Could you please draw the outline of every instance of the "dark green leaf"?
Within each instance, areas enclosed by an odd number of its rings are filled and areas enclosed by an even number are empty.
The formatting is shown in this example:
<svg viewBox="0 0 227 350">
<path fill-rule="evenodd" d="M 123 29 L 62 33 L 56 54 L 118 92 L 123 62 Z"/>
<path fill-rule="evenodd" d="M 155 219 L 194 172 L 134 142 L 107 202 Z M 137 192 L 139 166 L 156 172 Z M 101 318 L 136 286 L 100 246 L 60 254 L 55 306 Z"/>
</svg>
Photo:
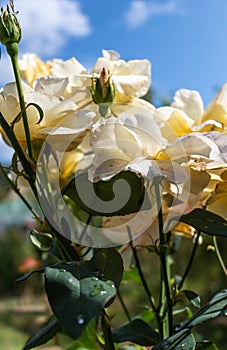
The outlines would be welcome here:
<svg viewBox="0 0 227 350">
<path fill-rule="evenodd" d="M 200 231 L 209 235 L 211 235 L 227 237 L 227 222 L 225 219 L 218 215 L 206 210 L 202 209 L 194 209 L 193 211 L 188 214 L 182 216 L 179 220 L 185 223 L 190 225 Z"/>
<path fill-rule="evenodd" d="M 206 321 L 219 316 L 227 314 L 227 290 L 225 290 L 217 294 L 191 318 L 183 323 L 182 323 L 180 328 L 191 328 L 200 324 Z"/>
<path fill-rule="evenodd" d="M 10 125 L 12 129 L 14 128 L 15 124 L 19 122 L 21 120 L 22 116 L 22 112 L 21 110 L 11 123 Z"/>
<path fill-rule="evenodd" d="M 96 275 L 98 276 L 100 274 L 97 268 L 93 262 L 89 261 L 85 261 L 77 262 L 79 261 L 75 261 L 71 262 L 64 262 L 51 265 L 51 268 L 63 271 L 67 271 L 73 274 L 73 276 L 79 279 Z M 16 280 L 18 282 L 23 281 L 30 277 L 33 274 L 38 272 L 39 273 L 43 273 L 45 272 L 45 268 L 41 268 L 29 272 L 20 277 Z"/>
<path fill-rule="evenodd" d="M 98 249 L 98 250 L 94 256 L 91 261 L 93 262 L 104 277 L 106 280 L 110 280 L 114 282 L 115 286 L 118 287 L 121 281 L 123 274 L 124 267 L 123 265 L 123 261 L 120 254 L 119 253 L 115 248 L 106 248 L 102 249 Z"/>
<path fill-rule="evenodd" d="M 4 200 L 6 197 L 11 188 L 10 184 L 8 180 L 8 173 L 9 171 L 2 166 L 0 162 L 0 200 Z"/>
<path fill-rule="evenodd" d="M 43 110 L 42 109 L 38 104 L 34 103 L 30 102 L 32 103 L 27 104 L 27 107 L 26 105 L 25 110 L 30 106 L 34 106 L 38 111 L 39 115 L 39 119 L 37 123 L 38 124 L 42 121 L 44 114 Z M 22 112 L 21 110 L 11 123 L 11 128 L 13 129 L 16 123 L 18 123 L 21 119 L 23 115 L 23 113 L 24 109 Z"/>
<path fill-rule="evenodd" d="M 182 293 L 186 298 L 192 305 L 193 306 L 196 308 L 200 308 L 200 301 L 201 301 L 199 296 L 194 292 L 190 290 L 182 290 L 180 294 Z"/>
<path fill-rule="evenodd" d="M 24 347 L 24 350 L 28 350 L 43 344 L 45 343 L 54 337 L 58 331 L 59 332 L 61 329 L 61 328 L 58 321 L 55 319 L 53 320 L 52 320 L 47 324 L 46 324 L 44 328 L 43 328 L 33 336 L 27 341 Z"/>
<path fill-rule="evenodd" d="M 143 209 L 149 209 L 148 199 L 145 202 L 145 191 L 143 178 L 138 176 L 137 174 L 130 171 L 123 171 L 108 181 L 100 181 L 93 183 L 88 180 L 88 173 L 81 173 L 76 176 L 63 191 L 63 194 L 66 195 L 74 201 L 87 213 L 94 216 L 120 216 L 133 213 L 139 211 L 143 205 Z"/>
<path fill-rule="evenodd" d="M 116 290 L 112 282 L 104 281 L 95 276 L 78 279 L 71 273 L 63 269 L 59 269 L 47 267 L 45 271 L 45 285 L 48 298 L 53 311 L 61 326 L 70 337 L 77 339 L 81 334 L 87 325 L 93 318 L 98 317 L 101 311 L 110 300 L 114 298 L 116 294 Z"/>
<path fill-rule="evenodd" d="M 12 160 L 12 167 L 14 172 L 17 173 L 19 172 L 18 165 L 18 159 L 16 151 L 13 155 Z"/>
<path fill-rule="evenodd" d="M 35 124 L 37 124 L 41 123 L 42 119 L 43 121 L 44 113 L 41 107 L 37 104 L 33 102 L 34 103 L 30 103 L 25 107 L 28 108 L 29 106 L 33 106 L 38 110 L 39 114 L 39 119 L 37 123 Z"/>
<path fill-rule="evenodd" d="M 38 272 L 39 273 L 44 273 L 45 269 L 43 268 L 39 268 L 41 269 L 37 269 L 29 272 L 16 279 L 16 282 L 20 282 L 25 280 L 27 279 L 33 274 Z"/>
<path fill-rule="evenodd" d="M 197 342 L 196 347 L 195 349 L 198 350 L 218 350 L 218 349 L 215 344 L 207 340 L 203 340 L 205 341 Z"/>
<path fill-rule="evenodd" d="M 152 350 L 193 350 L 195 349 L 195 345 L 196 343 L 194 338 L 189 329 L 186 329 L 181 331 L 166 339 L 157 345 L 152 348 Z"/>
<path fill-rule="evenodd" d="M 74 277 L 78 279 L 82 279 L 88 277 L 97 276 L 98 278 L 99 273 L 98 269 L 92 261 L 85 261 L 77 262 L 79 261 L 75 261 L 73 262 L 64 262 L 56 264 L 51 266 L 51 268 L 56 269 L 62 271 L 66 271 L 71 273 Z"/>
<path fill-rule="evenodd" d="M 135 319 L 130 322 L 124 325 L 113 330 L 113 341 L 117 343 L 128 341 L 130 341 L 140 345 L 146 346 L 150 346 L 158 343 L 159 339 L 159 336 L 157 332 L 153 329 L 145 322 L 140 319 Z"/>
<path fill-rule="evenodd" d="M 96 320 L 94 319 L 93 318 L 85 328 L 79 338 L 70 345 L 66 350 L 100 350 L 100 344 L 99 344 L 97 339 L 96 324 Z"/>
</svg>

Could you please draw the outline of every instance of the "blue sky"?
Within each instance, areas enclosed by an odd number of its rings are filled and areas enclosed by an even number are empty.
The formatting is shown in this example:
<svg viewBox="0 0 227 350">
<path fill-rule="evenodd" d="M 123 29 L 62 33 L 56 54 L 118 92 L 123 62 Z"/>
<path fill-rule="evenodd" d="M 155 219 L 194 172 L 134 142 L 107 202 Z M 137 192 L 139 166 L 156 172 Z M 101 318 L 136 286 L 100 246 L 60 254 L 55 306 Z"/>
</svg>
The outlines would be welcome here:
<svg viewBox="0 0 227 350">
<path fill-rule="evenodd" d="M 152 63 L 152 85 L 156 92 L 156 96 L 172 98 L 176 89 L 182 88 L 197 89 L 202 95 L 205 106 L 212 100 L 218 88 L 226 82 L 227 68 L 227 19 L 227 0 L 117 0 L 113 1 L 99 0 L 41 0 L 37 1 L 19 0 L 14 0 L 15 9 L 19 11 L 19 18 L 22 26 L 23 36 L 20 47 L 20 53 L 35 52 L 44 60 L 58 57 L 66 59 L 74 55 L 86 68 L 90 69 L 103 49 L 113 49 L 119 52 L 122 59 L 148 58 Z M 3 85 L 12 79 L 8 57 L 4 54 L 6 49 L 2 48 L 2 58 L 0 62 L 0 84 Z M 1 7 L 5 5 L 8 1 L 0 0 Z"/>
</svg>

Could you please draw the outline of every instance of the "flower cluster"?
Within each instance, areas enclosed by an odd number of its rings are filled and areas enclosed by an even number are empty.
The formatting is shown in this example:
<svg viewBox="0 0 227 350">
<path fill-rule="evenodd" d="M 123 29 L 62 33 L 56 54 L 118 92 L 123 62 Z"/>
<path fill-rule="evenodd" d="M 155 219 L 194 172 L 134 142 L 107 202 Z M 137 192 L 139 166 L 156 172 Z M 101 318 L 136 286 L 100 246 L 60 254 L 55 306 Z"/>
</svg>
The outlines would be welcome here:
<svg viewBox="0 0 227 350">
<path fill-rule="evenodd" d="M 202 98 L 198 92 L 184 89 L 177 91 L 170 106 L 156 108 L 150 103 L 141 98 L 147 93 L 151 82 L 151 63 L 147 60 L 132 60 L 127 62 L 121 59 L 118 53 L 112 50 L 103 50 L 103 57 L 98 58 L 90 73 L 74 58 L 64 61 L 57 58 L 43 63 L 35 54 L 24 54 L 19 61 L 20 72 L 23 79 L 23 88 L 32 145 L 37 160 L 39 153 L 46 141 L 52 146 L 52 152 L 62 152 L 59 178 L 64 179 L 63 184 L 80 170 L 87 170 L 90 182 L 108 181 L 123 171 L 130 171 L 143 178 L 146 191 L 151 192 L 151 184 L 155 183 L 155 178 L 161 178 L 164 185 L 162 194 L 165 205 L 163 209 L 167 217 L 166 230 L 170 229 L 168 223 L 179 215 L 186 213 L 197 207 L 207 206 L 211 209 L 216 198 L 220 205 L 224 201 L 219 192 L 225 191 L 225 169 L 227 164 L 226 149 L 227 140 L 226 131 L 226 104 L 227 84 L 223 87 L 204 112 Z M 16 83 L 8 83 L 2 90 L 0 96 L 0 111 L 9 124 L 13 125 L 15 134 L 21 145 L 25 150 L 27 140 L 21 120 L 14 122 L 20 112 Z M 39 111 L 36 106 L 38 104 L 43 112 L 43 116 L 39 123 Z M 3 138 L 10 143 L 3 130 Z M 170 205 L 166 199 L 172 198 Z"/>
</svg>

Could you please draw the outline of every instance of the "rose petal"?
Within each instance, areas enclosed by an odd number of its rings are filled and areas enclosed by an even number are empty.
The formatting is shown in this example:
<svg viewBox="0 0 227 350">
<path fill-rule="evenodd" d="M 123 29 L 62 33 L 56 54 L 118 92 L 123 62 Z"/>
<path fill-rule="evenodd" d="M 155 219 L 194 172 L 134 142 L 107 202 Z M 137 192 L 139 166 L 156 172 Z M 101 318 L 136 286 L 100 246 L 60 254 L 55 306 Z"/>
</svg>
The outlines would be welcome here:
<svg viewBox="0 0 227 350">
<path fill-rule="evenodd" d="M 203 115 L 204 109 L 203 102 L 201 96 L 198 91 L 185 89 L 179 89 L 181 90 L 177 90 L 174 97 L 174 102 L 170 106 L 174 107 L 183 111 L 197 124 L 199 123 Z"/>
<path fill-rule="evenodd" d="M 215 120 L 221 123 L 226 127 L 227 125 L 227 84 L 224 84 L 215 97 L 213 101 L 209 104 L 204 113 L 203 117 L 201 121 L 203 122 L 207 120 Z"/>
</svg>

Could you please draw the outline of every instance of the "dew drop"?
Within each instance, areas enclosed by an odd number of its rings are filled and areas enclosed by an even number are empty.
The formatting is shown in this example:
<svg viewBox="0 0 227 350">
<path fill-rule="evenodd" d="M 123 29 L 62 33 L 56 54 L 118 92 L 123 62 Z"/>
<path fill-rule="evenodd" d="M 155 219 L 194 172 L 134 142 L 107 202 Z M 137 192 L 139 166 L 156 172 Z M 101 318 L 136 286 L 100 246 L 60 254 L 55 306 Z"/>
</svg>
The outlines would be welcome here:
<svg viewBox="0 0 227 350">
<path fill-rule="evenodd" d="M 98 281 L 98 278 L 93 276 L 91 279 L 91 280 L 96 281 Z"/>
<path fill-rule="evenodd" d="M 100 295 L 104 295 L 108 292 L 107 291 L 103 289 L 103 290 L 100 291 Z"/>
<path fill-rule="evenodd" d="M 114 281 L 108 280 L 107 279 L 106 284 L 107 284 L 113 288 L 115 288 L 115 286 L 113 282 Z"/>
<path fill-rule="evenodd" d="M 85 322 L 85 318 L 83 314 L 78 314 L 76 320 L 79 325 L 83 325 Z"/>
<path fill-rule="evenodd" d="M 66 269 L 60 268 L 59 271 L 62 272 L 66 272 Z"/>
</svg>

